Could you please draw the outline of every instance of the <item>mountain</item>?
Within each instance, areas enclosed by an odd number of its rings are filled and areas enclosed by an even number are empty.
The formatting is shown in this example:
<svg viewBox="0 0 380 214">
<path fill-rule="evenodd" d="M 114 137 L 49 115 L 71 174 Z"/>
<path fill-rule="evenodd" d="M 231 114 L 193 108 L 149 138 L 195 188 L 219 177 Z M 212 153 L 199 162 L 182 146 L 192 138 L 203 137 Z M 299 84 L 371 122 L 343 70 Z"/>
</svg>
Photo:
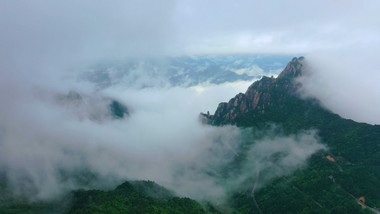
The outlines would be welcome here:
<svg viewBox="0 0 380 214">
<path fill-rule="evenodd" d="M 295 58 L 290 62 L 288 64 L 284 70 L 279 76 L 278 78 L 268 77 L 265 76 L 259 81 L 254 82 L 248 89 L 244 95 L 244 93 L 240 93 L 233 98 L 227 103 L 220 103 L 214 115 L 210 115 L 202 114 L 208 119 L 211 124 L 215 125 L 232 124 L 241 125 L 243 120 L 262 117 L 269 114 L 268 111 L 272 111 L 279 108 L 284 108 L 286 104 L 284 101 L 289 97 L 288 95 L 292 96 L 296 95 L 300 85 L 293 80 L 302 75 L 304 71 L 304 64 L 303 66 L 304 57 L 298 58 L 300 59 Z"/>
<path fill-rule="evenodd" d="M 100 88 L 105 88 L 119 84 L 124 86 L 141 88 L 175 86 L 188 87 L 204 83 L 219 84 L 227 82 L 232 82 L 240 80 L 250 80 L 259 78 L 264 75 L 277 75 L 291 58 L 290 56 L 260 55 L 238 54 L 233 55 L 195 56 L 190 56 L 168 57 L 160 59 L 131 59 L 124 61 L 99 63 L 88 68 L 81 72 L 81 79 L 87 81 L 94 83 Z"/>
<path fill-rule="evenodd" d="M 201 214 L 206 212 L 198 202 L 187 198 L 181 198 L 173 196 L 168 190 L 150 181 L 139 181 L 134 183 L 125 182 L 111 191 L 100 191 L 96 190 L 84 191 L 77 191 L 72 194 L 73 200 L 70 208 L 67 213 L 148 213 L 186 213 Z"/>
<path fill-rule="evenodd" d="M 188 198 L 184 198 L 176 197 L 173 193 L 151 181 L 136 181 L 128 182 L 126 181 L 114 189 L 109 191 L 93 190 L 80 190 L 74 191 L 59 200 L 46 203 L 29 203 L 14 201 L 0 203 L 0 213 L 66 213 L 70 214 L 81 213 L 168 213 L 179 214 L 186 213 L 199 214 L 206 213 L 206 210 L 197 202 Z"/>
<path fill-rule="evenodd" d="M 301 57 L 292 59 L 277 78 L 264 77 L 260 80 L 253 83 L 246 92 L 238 94 L 228 102 L 220 103 L 214 114 L 200 114 L 203 122 L 217 126 L 231 124 L 241 127 L 254 127 L 258 129 L 264 129 L 274 124 L 286 134 L 298 133 L 310 129 L 316 130 L 321 141 L 329 147 L 327 151 L 319 152 L 311 157 L 308 168 L 296 172 L 291 176 L 276 179 L 271 184 L 257 192 L 256 197 L 257 203 L 261 206 L 254 206 L 247 190 L 236 194 L 231 200 L 237 210 L 249 213 L 348 213 L 366 212 L 370 209 L 360 209 L 358 199 L 365 199 L 366 206 L 375 208 L 380 206 L 380 126 L 361 123 L 342 118 L 338 115 L 322 107 L 317 99 L 301 97 L 300 92 L 302 85 L 297 78 L 308 74 L 307 66 L 305 58 Z"/>
<path fill-rule="evenodd" d="M 56 103 L 60 106 L 70 110 L 71 112 L 75 114 L 80 118 L 86 118 L 95 121 L 100 121 L 108 119 L 122 119 L 130 115 L 130 111 L 126 105 L 117 100 L 113 98 L 101 96 L 97 94 L 93 95 L 81 94 L 76 91 L 72 90 L 65 94 L 57 94 L 55 98 Z"/>
</svg>

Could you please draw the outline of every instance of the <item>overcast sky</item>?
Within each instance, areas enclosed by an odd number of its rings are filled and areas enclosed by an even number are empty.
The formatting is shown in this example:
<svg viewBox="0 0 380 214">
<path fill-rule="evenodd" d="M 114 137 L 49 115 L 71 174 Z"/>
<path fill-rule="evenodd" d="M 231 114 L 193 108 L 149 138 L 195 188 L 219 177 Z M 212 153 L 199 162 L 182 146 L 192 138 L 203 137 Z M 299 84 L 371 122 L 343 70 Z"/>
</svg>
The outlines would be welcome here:
<svg viewBox="0 0 380 214">
<path fill-rule="evenodd" d="M 344 0 L 314 1 L 266 1 L 262 0 L 252 1 L 229 1 L 225 0 L 211 1 L 196 0 L 192 1 L 150 1 L 146 0 L 138 1 L 49 1 L 45 0 L 25 1 L 12 1 L 0 0 L 1 54 L 6 56 L 38 54 L 47 57 L 52 54 L 77 55 L 85 55 L 89 58 L 94 57 L 102 57 L 147 54 L 226 53 L 242 52 L 257 53 L 280 53 L 301 54 L 317 50 L 333 50 L 355 46 L 379 45 L 380 28 L 379 1 L 350 1 Z"/>
<path fill-rule="evenodd" d="M 338 0 L 326 1 L 262 1 L 193 1 L 190 5 L 184 2 L 178 3 L 176 17 L 180 32 L 180 36 L 186 39 L 186 50 L 193 52 L 201 51 L 210 52 L 241 52 L 286 53 L 298 54 L 318 50 L 333 50 L 350 46 L 361 46 L 379 42 L 380 22 L 380 16 L 378 15 L 379 1 L 342 1 Z"/>
</svg>

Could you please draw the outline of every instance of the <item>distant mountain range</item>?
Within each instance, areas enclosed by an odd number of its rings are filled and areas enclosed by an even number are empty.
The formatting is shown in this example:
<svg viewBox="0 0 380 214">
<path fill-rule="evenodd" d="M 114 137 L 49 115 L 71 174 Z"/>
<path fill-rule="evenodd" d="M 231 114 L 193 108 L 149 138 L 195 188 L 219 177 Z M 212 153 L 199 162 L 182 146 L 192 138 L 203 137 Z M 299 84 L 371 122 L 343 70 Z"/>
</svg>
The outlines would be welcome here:
<svg viewBox="0 0 380 214">
<path fill-rule="evenodd" d="M 142 88 L 149 87 L 181 86 L 186 87 L 197 85 L 203 83 L 219 84 L 227 82 L 232 82 L 240 80 L 249 80 L 261 78 L 263 76 L 277 76 L 291 58 L 290 56 L 276 56 L 270 55 L 266 56 L 254 55 L 222 55 L 210 56 L 193 56 L 171 57 L 156 59 L 131 59 L 123 61 L 96 64 L 86 69 L 80 76 L 81 79 L 95 83 L 100 88 L 105 88 L 113 85 L 120 84 L 127 86 Z"/>
</svg>

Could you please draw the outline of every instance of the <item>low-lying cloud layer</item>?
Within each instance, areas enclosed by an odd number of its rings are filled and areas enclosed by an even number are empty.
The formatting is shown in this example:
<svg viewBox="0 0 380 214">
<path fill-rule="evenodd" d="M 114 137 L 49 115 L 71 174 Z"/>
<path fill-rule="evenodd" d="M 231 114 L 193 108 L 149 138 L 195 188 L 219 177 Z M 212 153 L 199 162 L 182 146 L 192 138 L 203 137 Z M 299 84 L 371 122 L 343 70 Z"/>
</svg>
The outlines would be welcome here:
<svg viewBox="0 0 380 214">
<path fill-rule="evenodd" d="M 199 112 L 217 106 L 218 100 L 225 100 L 245 88 L 247 84 L 231 83 L 223 85 L 209 85 L 187 88 L 149 88 L 143 89 L 112 87 L 104 91 L 92 92 L 85 88 L 77 90 L 85 98 L 99 101 L 99 105 L 90 104 L 85 107 L 74 108 L 58 99 L 62 90 L 62 85 L 57 89 L 52 86 L 48 87 L 31 85 L 27 80 L 4 84 L 2 89 L 12 90 L 12 96 L 2 93 L 1 112 L 0 167 L 6 176 L 8 186 L 15 196 L 26 196 L 32 200 L 41 199 L 46 200 L 57 197 L 77 188 L 111 188 L 126 179 L 137 180 L 152 180 L 174 191 L 179 195 L 202 199 L 222 200 L 234 189 L 260 171 L 267 172 L 258 177 L 260 184 L 264 184 L 275 176 L 286 174 L 299 167 L 304 166 L 308 157 L 316 151 L 323 148 L 318 142 L 312 133 L 301 134 L 297 137 L 281 137 L 255 142 L 248 142 L 239 128 L 230 126 L 222 127 L 212 127 L 201 124 L 198 117 Z M 94 99 L 97 97 L 113 97 L 127 105 L 132 113 L 125 119 L 116 119 L 94 120 L 89 113 L 107 108 L 101 108 L 103 99 Z M 241 164 L 243 173 L 226 176 L 222 175 L 223 169 L 237 157 L 248 152 L 247 160 Z M 272 155 L 281 154 L 280 158 L 270 159 Z M 242 144 L 248 145 L 243 149 Z"/>
</svg>

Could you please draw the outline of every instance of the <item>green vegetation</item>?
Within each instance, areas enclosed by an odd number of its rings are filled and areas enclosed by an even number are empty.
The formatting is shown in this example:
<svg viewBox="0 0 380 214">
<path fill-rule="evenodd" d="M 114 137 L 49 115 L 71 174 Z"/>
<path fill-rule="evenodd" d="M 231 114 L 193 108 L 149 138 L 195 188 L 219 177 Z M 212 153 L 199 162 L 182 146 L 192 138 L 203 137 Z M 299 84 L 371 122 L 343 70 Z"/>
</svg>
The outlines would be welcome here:
<svg viewBox="0 0 380 214">
<path fill-rule="evenodd" d="M 131 183 L 125 182 L 112 191 L 100 191 L 96 190 L 86 191 L 77 191 L 73 193 L 73 200 L 72 205 L 68 212 L 73 214 L 78 213 L 140 213 L 192 213 L 196 214 L 201 213 L 206 213 L 200 204 L 193 200 L 187 198 L 169 197 L 162 198 L 149 196 L 142 191 L 138 191 Z M 158 187 L 151 182 L 144 182 L 144 184 L 157 189 L 161 189 L 160 191 L 156 192 L 159 197 L 162 192 L 167 197 L 167 190 Z"/>
<path fill-rule="evenodd" d="M 257 106 L 265 107 L 265 113 L 260 112 L 260 109 L 251 110 L 238 116 L 232 123 L 240 127 L 253 127 L 264 132 L 275 124 L 278 129 L 286 135 L 291 134 L 296 134 L 305 130 L 316 130 L 322 143 L 328 146 L 328 150 L 313 155 L 307 168 L 297 171 L 293 175 L 276 179 L 269 185 L 255 193 L 255 197 L 259 206 L 256 206 L 250 194 L 250 189 L 237 193 L 231 199 L 231 203 L 236 213 L 372 213 L 367 209 L 362 209 L 355 200 L 364 195 L 366 205 L 375 208 L 380 207 L 380 126 L 361 123 L 343 118 L 321 107 L 318 101 L 314 99 L 302 99 L 297 95 L 286 90 L 294 79 L 285 77 L 281 79 L 277 79 L 276 84 L 266 84 L 261 92 L 270 95 L 270 99 L 261 99 Z M 226 124 L 223 118 L 216 118 L 216 125 Z M 328 160 L 327 155 L 333 157 L 334 161 Z"/>
<path fill-rule="evenodd" d="M 266 124 L 271 123 L 280 125 L 287 134 L 296 133 L 302 130 L 314 129 L 318 130 L 318 134 L 322 142 L 326 144 L 329 148 L 328 153 L 337 158 L 335 165 L 339 165 L 340 171 L 336 166 L 334 171 L 328 170 L 330 162 L 326 161 L 322 163 L 313 159 L 310 163 L 310 167 L 302 172 L 305 173 L 312 173 L 311 170 L 316 170 L 321 175 L 327 176 L 333 174 L 337 182 L 347 191 L 354 195 L 355 197 L 366 196 L 368 205 L 375 207 L 380 207 L 380 126 L 376 126 L 345 119 L 322 108 L 318 104 L 316 100 L 306 100 L 300 99 L 294 96 L 284 94 L 280 102 L 268 107 L 265 114 L 257 114 L 253 117 L 246 116 L 237 122 L 238 126 L 248 127 L 253 126 L 259 128 L 266 127 Z M 310 186 L 316 185 L 321 190 L 321 185 L 317 182 L 311 183 L 309 179 Z M 325 156 L 319 156 L 320 159 L 325 159 Z M 318 180 L 322 183 L 322 178 Z M 252 112 L 247 114 L 255 114 Z"/>
<path fill-rule="evenodd" d="M 120 185 L 115 189 L 111 191 L 90 190 L 88 191 L 80 190 L 72 192 L 59 202 L 41 203 L 26 203 L 16 202 L 2 203 L 0 207 L 0 213 L 14 214 L 19 213 L 68 213 L 68 214 L 85 213 L 94 214 L 99 213 L 161 213 L 171 213 L 176 214 L 189 213 L 193 214 L 212 213 L 205 211 L 203 207 L 197 202 L 188 198 L 181 198 L 173 196 L 168 190 L 150 181 L 136 181 L 134 182 L 126 182 Z M 62 202 L 69 202 L 69 204 L 63 204 Z"/>
<path fill-rule="evenodd" d="M 321 152 L 312 157 L 308 168 L 303 170 L 299 170 L 290 176 L 277 178 L 269 185 L 255 192 L 256 206 L 253 200 L 250 190 L 240 192 L 235 194 L 230 200 L 231 205 L 235 213 L 327 213 L 372 213 L 367 209 L 362 209 L 354 199 L 340 185 L 335 177 L 338 173 L 335 164 L 330 163 L 328 160 L 321 158 Z"/>
</svg>

